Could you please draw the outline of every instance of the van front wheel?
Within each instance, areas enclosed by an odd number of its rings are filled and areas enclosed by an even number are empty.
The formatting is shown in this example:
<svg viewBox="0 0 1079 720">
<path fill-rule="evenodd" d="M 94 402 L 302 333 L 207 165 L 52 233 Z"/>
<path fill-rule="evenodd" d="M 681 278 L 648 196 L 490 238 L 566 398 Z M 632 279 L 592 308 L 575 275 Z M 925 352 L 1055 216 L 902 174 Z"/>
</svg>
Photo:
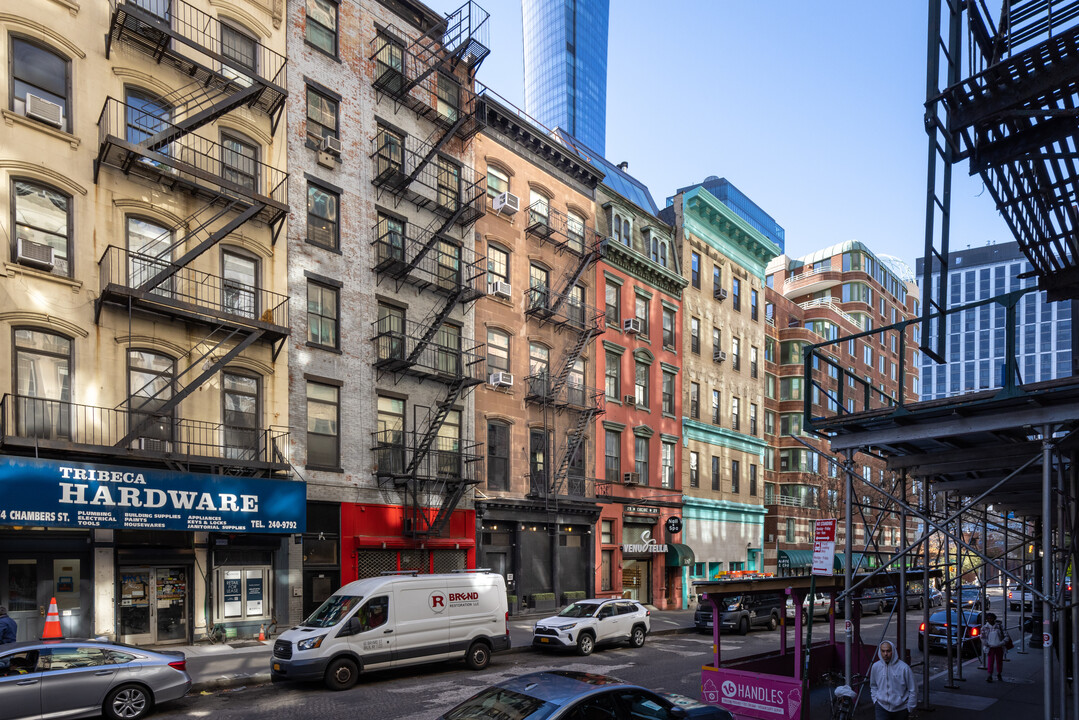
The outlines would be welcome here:
<svg viewBox="0 0 1079 720">
<path fill-rule="evenodd" d="M 489 663 L 491 655 L 490 649 L 485 643 L 477 641 L 471 645 L 466 656 L 466 663 L 469 669 L 478 671 L 486 668 Z"/>
<path fill-rule="evenodd" d="M 325 678 L 325 684 L 332 690 L 339 691 L 349 689 L 356 683 L 359 673 L 359 669 L 356 663 L 352 660 L 348 658 L 338 658 L 330 663 L 326 671 Z"/>
</svg>

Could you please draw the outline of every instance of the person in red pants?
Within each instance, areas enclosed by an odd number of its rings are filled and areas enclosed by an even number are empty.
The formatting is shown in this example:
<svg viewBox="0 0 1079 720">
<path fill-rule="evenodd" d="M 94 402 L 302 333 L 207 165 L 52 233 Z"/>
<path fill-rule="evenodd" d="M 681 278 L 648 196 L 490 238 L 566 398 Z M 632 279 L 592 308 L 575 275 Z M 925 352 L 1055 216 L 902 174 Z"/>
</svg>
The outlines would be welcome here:
<svg viewBox="0 0 1079 720">
<path fill-rule="evenodd" d="M 994 666 L 995 666 L 997 680 L 1002 681 L 1002 669 L 1005 644 L 1005 630 L 994 613 L 987 613 L 985 622 L 980 631 L 982 641 L 987 649 L 987 682 L 993 682 Z"/>
</svg>

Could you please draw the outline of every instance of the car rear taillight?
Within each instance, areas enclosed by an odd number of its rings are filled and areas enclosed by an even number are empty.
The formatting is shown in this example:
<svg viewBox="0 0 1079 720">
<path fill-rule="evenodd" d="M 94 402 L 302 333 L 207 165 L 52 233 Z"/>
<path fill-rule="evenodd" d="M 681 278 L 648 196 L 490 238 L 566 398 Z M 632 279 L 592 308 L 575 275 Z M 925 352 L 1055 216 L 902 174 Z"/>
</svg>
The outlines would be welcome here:
<svg viewBox="0 0 1079 720">
<path fill-rule="evenodd" d="M 508 640 L 510 633 L 508 622 L 509 615 L 508 611 L 505 614 L 505 634 Z"/>
<path fill-rule="evenodd" d="M 183 672 L 186 672 L 186 659 L 174 661 L 168 663 L 169 667 L 171 667 Z"/>
<path fill-rule="evenodd" d="M 650 610 L 646 609 L 646 616 L 650 616 Z"/>
<path fill-rule="evenodd" d="M 1013 593 L 1010 591 L 1009 590 L 1008 597 L 1010 600 L 1013 596 Z"/>
<path fill-rule="evenodd" d="M 925 630 L 925 623 L 921 623 L 919 629 L 920 632 L 924 632 Z"/>
</svg>

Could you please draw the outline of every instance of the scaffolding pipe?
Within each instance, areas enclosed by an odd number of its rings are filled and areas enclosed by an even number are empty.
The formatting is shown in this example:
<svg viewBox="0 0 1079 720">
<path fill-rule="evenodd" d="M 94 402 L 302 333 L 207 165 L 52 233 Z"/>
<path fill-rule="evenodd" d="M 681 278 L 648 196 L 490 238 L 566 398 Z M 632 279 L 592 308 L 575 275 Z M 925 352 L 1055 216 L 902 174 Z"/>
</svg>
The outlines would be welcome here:
<svg viewBox="0 0 1079 720">
<path fill-rule="evenodd" d="M 853 608 L 852 595 L 849 591 L 853 577 L 853 537 L 852 522 L 853 470 L 854 466 L 853 457 L 853 452 L 849 452 L 844 463 L 845 490 L 844 585 L 846 590 L 844 598 L 844 615 L 845 621 L 844 644 L 844 671 L 845 683 L 848 687 L 852 685 L 853 621 Z M 797 617 L 798 610 L 796 607 L 795 612 Z"/>
<path fill-rule="evenodd" d="M 944 576 L 944 602 L 947 616 L 950 624 L 952 605 L 951 599 L 952 595 L 950 541 L 950 534 L 946 528 L 944 534 L 944 555 L 945 559 Z M 952 644 L 950 640 L 950 626 L 947 630 L 945 647 L 946 651 L 948 683 L 944 686 L 949 689 L 955 689 L 959 687 L 955 681 L 953 661 Z M 949 510 L 948 495 L 946 491 L 943 496 L 944 500 L 944 513 L 947 517 Z M 929 629 L 927 625 L 925 638 L 928 651 Z"/>
<path fill-rule="evenodd" d="M 1026 645 L 1026 612 L 1025 603 L 1023 596 L 1028 583 L 1026 579 L 1030 571 L 1027 557 L 1028 551 L 1028 543 L 1025 539 L 1022 548 L 1023 575 L 1025 576 L 1022 583 L 1020 583 L 1020 648 L 1017 654 L 1027 654 Z M 1025 535 L 1028 525 L 1028 519 L 1025 515 L 1022 520 Z M 1033 609 L 1033 594 L 1032 596 L 1032 611 Z"/>
<path fill-rule="evenodd" d="M 1042 435 L 1042 520 L 1041 524 L 1042 542 L 1041 575 L 1043 596 L 1042 604 L 1043 698 L 1043 720 L 1053 720 L 1052 695 L 1052 649 L 1045 646 L 1044 638 L 1052 636 L 1051 613 L 1052 571 L 1051 565 L 1052 551 L 1052 537 L 1051 478 L 1052 450 L 1050 425 L 1043 426 Z"/>
<path fill-rule="evenodd" d="M 955 521 L 957 529 L 956 568 L 956 588 L 959 593 L 957 604 L 957 614 L 958 618 L 956 652 L 957 680 L 964 681 L 963 673 L 963 649 L 966 632 L 966 615 L 962 592 L 963 586 L 963 551 L 969 549 L 960 545 L 963 535 L 962 510 L 958 510 Z M 946 498 L 946 512 L 950 512 L 950 507 Z M 959 499 L 957 503 L 961 506 L 963 500 Z"/>
<path fill-rule="evenodd" d="M 897 650 L 899 659 L 904 659 L 907 644 L 906 635 L 907 582 L 906 575 L 907 563 L 904 559 L 900 564 L 899 572 L 900 580 L 896 595 L 897 621 L 897 634 L 898 645 Z M 900 545 L 905 548 L 907 544 L 907 513 L 904 506 L 901 511 Z M 900 475 L 901 488 L 899 496 L 905 505 L 907 498 L 907 472 L 904 468 Z M 881 515 L 883 519 L 883 510 Z"/>
<path fill-rule="evenodd" d="M 1068 635 L 1066 627 L 1066 612 L 1061 608 L 1058 612 L 1057 643 L 1055 648 L 1057 652 L 1058 664 L 1059 718 L 1063 720 L 1067 717 L 1067 694 L 1066 661 L 1070 649 L 1071 639 Z M 1060 496 L 1057 505 L 1057 529 L 1058 547 L 1063 553 L 1066 546 L 1065 527 L 1065 510 L 1068 499 L 1063 474 L 1063 467 L 1062 458 L 1058 451 L 1056 471 Z M 1067 566 L 1067 556 L 1063 555 L 1061 559 L 1061 571 L 1059 577 L 1059 594 L 1057 598 L 1058 605 L 1063 603 L 1064 577 Z"/>
<path fill-rule="evenodd" d="M 1003 527 L 1003 537 L 1004 559 L 1005 571 L 1008 567 L 1011 550 L 1009 546 L 1009 523 L 1006 512 L 1002 511 L 1001 516 L 1004 522 Z M 1008 596 L 1008 585 L 1006 580 L 1002 576 L 1003 586 L 1003 625 L 1006 635 L 1010 637 L 1008 621 L 1008 615 L 1010 604 L 1010 600 Z M 1020 602 L 1022 605 L 1022 594 L 1020 596 Z M 1020 594 L 1022 592 L 1020 584 Z"/>
<path fill-rule="evenodd" d="M 926 710 L 930 709 L 929 694 L 930 690 L 929 671 L 929 637 L 930 609 L 929 574 L 930 534 L 928 522 L 922 521 L 925 523 L 923 527 L 923 595 L 922 622 L 925 629 L 922 634 L 922 701 L 919 709 Z M 930 514 L 930 495 L 928 478 L 923 478 L 921 485 L 921 510 L 927 518 Z"/>
<path fill-rule="evenodd" d="M 1072 519 L 1071 546 L 1071 566 L 1072 596 L 1073 602 L 1071 608 L 1072 630 L 1071 644 L 1072 664 L 1072 720 L 1079 720 L 1079 679 L 1074 675 L 1079 669 L 1079 642 L 1074 635 L 1079 629 L 1079 604 L 1075 603 L 1076 568 L 1079 568 L 1079 545 L 1076 541 L 1076 527 L 1079 516 L 1079 469 L 1076 465 L 1079 455 L 1073 451 L 1071 455 L 1069 472 L 1070 478 L 1068 503 Z"/>
</svg>

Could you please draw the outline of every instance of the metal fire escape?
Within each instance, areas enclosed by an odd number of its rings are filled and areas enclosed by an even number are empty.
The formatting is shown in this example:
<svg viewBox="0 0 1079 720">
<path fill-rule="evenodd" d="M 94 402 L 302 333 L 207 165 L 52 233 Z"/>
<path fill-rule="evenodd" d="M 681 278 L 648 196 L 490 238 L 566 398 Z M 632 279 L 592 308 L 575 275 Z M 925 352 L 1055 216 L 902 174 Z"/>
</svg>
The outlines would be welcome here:
<svg viewBox="0 0 1079 720">
<path fill-rule="evenodd" d="M 417 323 L 397 316 L 380 317 L 375 323 L 376 365 L 381 376 L 391 372 L 396 383 L 405 375 L 445 385 L 446 391 L 414 432 L 384 431 L 374 433 L 378 482 L 393 485 L 405 494 L 406 531 L 414 537 L 439 536 L 468 488 L 479 482 L 481 454 L 477 443 L 465 443 L 442 433 L 446 419 L 464 393 L 484 381 L 483 349 L 445 324 L 456 307 L 469 305 L 484 294 L 484 263 L 451 234 L 456 227 L 463 233 L 485 213 L 485 184 L 471 168 L 450 160 L 444 153 L 461 156 L 482 124 L 478 100 L 472 89 L 477 68 L 489 52 L 485 41 L 488 14 L 470 1 L 406 47 L 401 34 L 389 27 L 373 40 L 374 89 L 393 100 L 396 110 L 403 106 L 432 122 L 433 130 L 425 140 L 381 131 L 373 141 L 373 181 L 379 196 L 388 195 L 396 205 L 404 200 L 435 215 L 434 222 L 420 231 L 383 219 L 373 230 L 378 280 L 392 282 L 397 289 L 407 284 L 438 299 L 425 319 Z M 431 512 L 431 498 L 438 506 Z"/>
<path fill-rule="evenodd" d="M 549 324 L 570 336 L 553 372 L 547 369 L 527 377 L 526 401 L 540 406 L 544 417 L 545 457 L 555 457 L 553 473 L 545 463 L 538 477 L 530 475 L 530 495 L 543 498 L 548 518 L 548 532 L 555 533 L 559 498 L 582 498 L 586 496 L 588 481 L 583 470 L 586 439 L 596 417 L 604 411 L 604 390 L 586 384 L 586 374 L 574 376 L 574 370 L 587 348 L 604 330 L 603 311 L 584 302 L 583 292 L 578 283 L 583 274 L 603 256 L 607 242 L 592 229 L 575 223 L 566 215 L 549 207 L 547 203 L 536 203 L 528 209 L 526 235 L 554 245 L 559 253 L 570 253 L 573 263 L 556 288 L 535 284 L 527 290 L 525 315 L 543 324 Z M 569 427 L 564 444 L 554 440 L 557 416 L 567 414 Z M 557 454 L 550 451 L 555 444 L 560 446 Z"/>
<path fill-rule="evenodd" d="M 287 173 L 259 161 L 257 150 L 225 139 L 218 143 L 198 132 L 219 118 L 242 107 L 267 115 L 275 131 L 285 109 L 285 57 L 250 38 L 242 37 L 213 17 L 181 0 L 148 3 L 131 0 L 115 0 L 111 7 L 110 26 L 106 39 L 106 57 L 117 47 L 143 54 L 191 79 L 188 85 L 163 97 L 106 98 L 99 120 L 99 149 L 94 168 L 96 183 L 102 168 L 108 167 L 205 203 L 149 245 L 150 249 L 130 250 L 122 244 L 108 247 L 100 259 L 101 293 L 95 304 L 95 322 L 106 306 L 197 323 L 209 328 L 209 334 L 191 348 L 185 357 L 189 364 L 175 373 L 174 381 L 140 394 L 141 407 L 153 406 L 153 413 L 129 411 L 130 422 L 114 446 L 128 448 L 163 421 L 178 422 L 172 417 L 182 402 L 247 348 L 260 341 L 271 345 L 275 359 L 288 336 L 287 297 L 234 279 L 196 270 L 190 266 L 207 251 L 252 219 L 268 224 L 275 242 L 287 214 Z M 273 451 L 277 460 L 283 460 L 283 449 Z"/>
</svg>

